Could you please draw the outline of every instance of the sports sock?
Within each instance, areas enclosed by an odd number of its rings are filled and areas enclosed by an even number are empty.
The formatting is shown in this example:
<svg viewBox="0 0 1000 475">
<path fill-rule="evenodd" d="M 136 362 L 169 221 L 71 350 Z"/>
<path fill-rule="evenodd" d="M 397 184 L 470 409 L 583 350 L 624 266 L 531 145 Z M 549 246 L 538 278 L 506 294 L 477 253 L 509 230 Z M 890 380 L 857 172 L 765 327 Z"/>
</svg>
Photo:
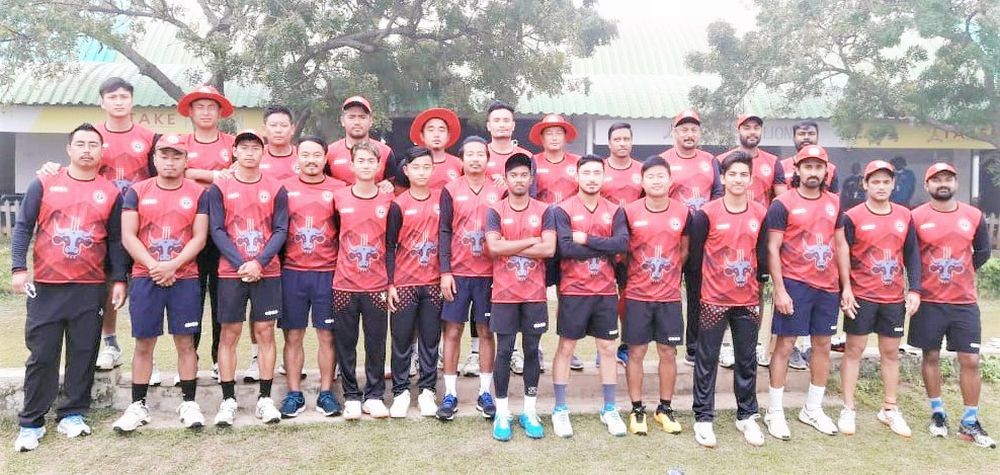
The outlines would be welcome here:
<svg viewBox="0 0 1000 475">
<path fill-rule="evenodd" d="M 259 379 L 259 398 L 271 398 L 271 391 L 272 387 L 273 379 Z"/>
<path fill-rule="evenodd" d="M 256 358 L 258 355 L 258 345 L 256 344 L 251 343 L 250 348 L 250 353 L 252 358 Z"/>
<path fill-rule="evenodd" d="M 807 394 L 805 408 L 810 411 L 821 410 L 822 408 L 822 400 L 825 393 L 825 387 L 820 386 L 816 386 L 810 383 Z"/>
<path fill-rule="evenodd" d="M 672 410 L 671 405 L 672 401 L 670 400 L 660 399 L 659 402 L 658 409 L 662 408 L 663 409 L 668 409 Z"/>
<path fill-rule="evenodd" d="M 770 403 L 768 409 L 771 412 L 783 410 L 783 397 L 784 387 L 779 388 L 769 387 L 769 399 Z"/>
<path fill-rule="evenodd" d="M 566 400 L 567 384 L 559 384 L 553 383 L 554 390 L 555 400 L 554 410 L 564 410 L 568 409 Z"/>
<path fill-rule="evenodd" d="M 457 374 L 445 374 L 443 378 L 445 383 L 445 395 L 451 394 L 449 395 L 457 396 L 456 385 L 457 387 Z"/>
<path fill-rule="evenodd" d="M 639 409 L 643 407 L 643 405 L 642 401 L 632 401 L 632 405 L 633 409 Z"/>
<path fill-rule="evenodd" d="M 977 422 L 978 418 L 978 406 L 965 406 L 964 412 L 962 418 L 961 423 L 966 426 L 972 426 Z"/>
<path fill-rule="evenodd" d="M 944 414 L 945 412 L 942 398 L 941 397 L 929 398 L 932 414 L 938 412 Z"/>
<path fill-rule="evenodd" d="M 196 390 L 197 389 L 196 378 L 191 380 L 181 380 L 179 383 L 182 393 L 183 401 L 187 402 L 195 400 Z"/>
<path fill-rule="evenodd" d="M 497 398 L 495 401 L 497 408 L 497 412 L 496 417 L 500 417 L 501 415 L 505 416 L 510 414 L 509 409 L 509 398 Z"/>
<path fill-rule="evenodd" d="M 223 399 L 231 399 L 229 398 L 235 399 L 235 381 L 220 381 L 221 386 L 223 394 Z"/>
<path fill-rule="evenodd" d="M 488 373 L 482 372 L 480 374 L 480 380 L 479 395 L 489 392 L 493 377 L 493 372 Z"/>
<path fill-rule="evenodd" d="M 480 345 L 480 341 L 478 337 L 475 337 L 471 339 L 470 349 L 471 353 L 475 353 L 477 354 L 479 353 Z"/>
<path fill-rule="evenodd" d="M 120 350 L 120 347 L 115 334 L 111 333 L 103 336 L 103 341 L 106 347 L 113 347 Z"/>
<path fill-rule="evenodd" d="M 527 415 L 532 416 L 537 414 L 536 409 L 536 405 L 537 397 L 533 396 L 524 396 L 524 408 L 523 412 Z"/>
<path fill-rule="evenodd" d="M 615 407 L 616 402 L 615 401 L 616 384 L 602 384 L 603 402 L 604 400 L 605 410 L 609 407 Z"/>
<path fill-rule="evenodd" d="M 143 405 L 145 405 L 148 388 L 148 384 L 142 384 L 132 383 L 132 402 L 142 402 Z"/>
</svg>

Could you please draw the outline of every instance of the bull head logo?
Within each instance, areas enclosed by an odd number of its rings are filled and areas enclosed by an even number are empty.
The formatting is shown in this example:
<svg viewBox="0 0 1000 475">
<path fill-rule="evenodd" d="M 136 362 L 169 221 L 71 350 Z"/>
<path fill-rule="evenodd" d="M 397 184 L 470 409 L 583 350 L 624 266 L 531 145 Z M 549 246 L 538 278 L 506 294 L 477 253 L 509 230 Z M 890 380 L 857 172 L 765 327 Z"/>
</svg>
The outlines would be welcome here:
<svg viewBox="0 0 1000 475">
<path fill-rule="evenodd" d="M 815 237 L 815 243 L 811 244 L 804 238 L 801 239 L 805 250 L 802 256 L 809 260 L 815 261 L 815 265 L 816 269 L 822 271 L 826 270 L 833 256 L 833 252 L 830 244 L 824 242 L 822 236 L 818 234 Z"/>
<path fill-rule="evenodd" d="M 641 269 L 645 270 L 650 272 L 650 277 L 652 282 L 658 282 L 662 280 L 664 274 L 674 267 L 670 258 L 663 257 L 662 252 L 662 245 L 658 245 L 654 247 L 654 254 L 651 258 L 643 252 L 642 257 Z"/>
<path fill-rule="evenodd" d="M 82 230 L 80 224 L 80 218 L 76 217 L 70 217 L 71 222 L 68 228 L 62 228 L 57 220 L 53 220 L 55 232 L 51 239 L 53 244 L 61 246 L 64 256 L 70 259 L 76 259 L 81 253 L 83 249 L 88 248 L 93 245 L 93 233 L 95 226 L 91 226 L 89 230 Z"/>
<path fill-rule="evenodd" d="M 379 258 L 378 247 L 369 244 L 368 234 L 360 234 L 360 244 L 354 244 L 351 240 L 347 240 L 348 254 L 348 258 L 356 262 L 357 266 L 360 271 L 366 272 L 370 269 L 372 262 Z"/>
<path fill-rule="evenodd" d="M 964 256 L 956 258 L 951 257 L 952 250 L 951 247 L 944 247 L 942 251 L 942 256 L 939 258 L 932 256 L 931 263 L 929 270 L 938 274 L 938 278 L 941 283 L 947 284 L 951 282 L 956 274 L 960 274 L 965 271 L 965 267 L 962 261 Z"/>
<path fill-rule="evenodd" d="M 743 249 L 736 250 L 736 256 L 735 260 L 730 260 L 727 255 L 724 262 L 724 274 L 732 277 L 737 286 L 741 288 L 746 286 L 749 281 L 752 270 L 751 262 L 745 258 L 745 253 Z"/>
<path fill-rule="evenodd" d="M 586 259 L 587 268 L 589 272 L 592 277 L 599 275 L 602 266 L 602 262 L 606 261 L 606 256 L 598 256 Z"/>
<path fill-rule="evenodd" d="M 123 168 L 115 168 L 115 174 L 116 178 L 112 182 L 123 196 L 132 184 L 132 181 L 126 178 L 125 169 Z"/>
<path fill-rule="evenodd" d="M 469 247 L 472 255 L 478 257 L 482 255 L 484 250 L 485 234 L 482 228 L 482 224 L 480 220 L 474 220 L 472 223 L 472 229 L 463 227 L 461 234 L 461 243 Z"/>
<path fill-rule="evenodd" d="M 538 263 L 533 259 L 528 258 L 521 256 L 515 255 L 507 258 L 506 267 L 509 270 L 513 270 L 518 281 L 523 281 L 527 280 L 529 272 L 537 267 Z"/>
<path fill-rule="evenodd" d="M 430 262 L 431 257 L 437 252 L 437 247 L 435 243 L 429 239 L 429 232 L 423 231 L 421 239 L 413 238 L 409 250 L 409 255 L 418 257 L 418 261 L 421 266 L 427 266 Z"/>
<path fill-rule="evenodd" d="M 326 242 L 327 238 L 325 234 L 327 230 L 326 222 L 319 228 L 314 227 L 314 218 L 311 216 L 306 216 L 304 226 L 298 227 L 293 234 L 293 241 L 299 244 L 303 252 L 310 255 L 315 249 L 317 245 Z"/>
<path fill-rule="evenodd" d="M 686 196 L 682 189 L 678 191 L 678 196 L 684 205 L 693 211 L 697 211 L 708 201 L 706 197 L 702 196 L 697 188 L 691 189 L 690 196 Z"/>
<path fill-rule="evenodd" d="M 165 262 L 170 260 L 174 257 L 174 253 L 180 253 L 183 248 L 183 243 L 178 239 L 172 238 L 170 234 L 171 228 L 165 225 L 161 230 L 161 238 L 154 238 L 152 231 L 148 231 L 147 236 L 148 245 L 147 250 L 160 262 Z"/>
<path fill-rule="evenodd" d="M 868 257 L 870 265 L 870 271 L 872 274 L 879 275 L 883 284 L 887 286 L 892 284 L 894 275 L 900 271 L 900 266 L 889 249 L 883 249 L 881 260 L 871 253 Z"/>
<path fill-rule="evenodd" d="M 235 244 L 242 247 L 248 257 L 256 257 L 262 249 L 264 242 L 263 233 L 255 228 L 254 220 L 248 217 L 245 222 L 245 229 L 240 229 L 239 224 L 234 224 L 237 236 Z"/>
</svg>

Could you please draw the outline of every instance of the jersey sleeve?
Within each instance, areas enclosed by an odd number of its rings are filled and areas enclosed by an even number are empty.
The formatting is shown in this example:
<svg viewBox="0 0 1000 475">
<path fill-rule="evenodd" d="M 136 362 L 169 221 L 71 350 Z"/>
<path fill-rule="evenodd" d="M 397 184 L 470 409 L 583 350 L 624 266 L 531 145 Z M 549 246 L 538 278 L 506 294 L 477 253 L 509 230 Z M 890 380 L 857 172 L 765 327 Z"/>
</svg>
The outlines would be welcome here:
<svg viewBox="0 0 1000 475">
<path fill-rule="evenodd" d="M 491 208 L 487 210 L 487 217 L 486 230 L 487 234 L 492 233 L 500 234 L 501 219 L 499 215 L 496 210 Z"/>
<path fill-rule="evenodd" d="M 849 216 L 845 214 L 843 217 L 842 222 L 845 235 L 846 241 L 849 246 L 853 246 L 856 240 L 854 223 Z M 912 229 L 912 221 L 911 223 L 911 231 Z"/>
<path fill-rule="evenodd" d="M 788 214 L 787 209 L 781 201 L 774 201 L 771 204 L 766 214 L 765 223 L 768 231 L 784 232 L 787 226 L 787 222 Z"/>
<path fill-rule="evenodd" d="M 137 193 L 133 188 L 129 187 L 124 195 L 124 199 L 122 205 L 122 210 L 137 210 L 138 208 L 139 201 Z"/>
<path fill-rule="evenodd" d="M 227 233 L 225 225 L 225 212 L 221 190 L 214 183 L 209 189 L 209 206 L 210 234 L 212 239 L 223 258 L 227 259 L 234 269 L 238 269 L 244 262 L 241 254 Z"/>
<path fill-rule="evenodd" d="M 36 178 L 30 183 L 22 200 L 20 209 L 17 215 L 12 241 L 12 271 L 18 271 L 27 270 L 27 255 L 40 209 L 43 192 L 43 188 L 40 180 Z"/>
<path fill-rule="evenodd" d="M 784 168 L 780 165 L 780 160 L 776 160 L 774 164 L 773 177 L 773 184 L 777 185 L 780 184 L 782 185 L 787 184 L 786 175 L 785 177 Z"/>
<path fill-rule="evenodd" d="M 287 238 L 288 224 L 288 210 L 287 191 L 283 186 L 281 186 L 275 196 L 272 219 L 271 234 L 263 249 L 256 259 L 262 267 L 266 267 L 270 262 L 283 248 Z"/>
<path fill-rule="evenodd" d="M 556 228 L 553 210 L 556 207 L 549 205 L 543 213 L 542 218 L 542 233 L 544 234 L 546 231 L 554 233 L 556 232 Z"/>
<path fill-rule="evenodd" d="M 709 219 L 706 213 L 700 210 L 693 212 L 693 214 L 689 213 L 689 224 L 684 228 L 689 237 L 689 244 L 688 265 L 700 273 L 701 268 L 704 255 L 704 246 L 706 242 L 709 228 Z"/>
<path fill-rule="evenodd" d="M 720 163 L 716 160 L 713 159 L 712 162 L 713 182 L 712 187 L 711 199 L 715 199 L 723 196 L 724 192 L 720 177 Z"/>
<path fill-rule="evenodd" d="M 394 280 L 395 261 L 399 238 L 399 233 L 402 223 L 402 214 L 398 203 L 392 202 L 387 215 L 387 221 L 385 242 L 386 254 L 386 267 L 389 286 L 393 284 Z"/>
<path fill-rule="evenodd" d="M 108 275 L 110 280 L 117 282 L 126 282 L 126 277 L 129 264 L 129 258 L 125 250 L 122 242 L 121 221 L 122 204 L 123 198 L 119 193 L 116 199 L 107 223 L 108 242 L 107 253 Z"/>
<path fill-rule="evenodd" d="M 587 246 L 576 243 L 573 239 L 573 233 L 569 217 L 565 210 L 557 206 L 549 208 L 546 212 L 552 214 L 556 226 L 558 254 L 561 258 L 580 259 L 586 259 L 599 256 L 604 254 Z"/>
<path fill-rule="evenodd" d="M 628 225 L 624 215 L 624 210 L 619 207 L 613 216 L 611 237 L 588 236 L 587 243 L 587 247 L 600 252 L 601 254 L 612 255 L 625 253 L 628 249 L 629 242 Z"/>
<path fill-rule="evenodd" d="M 197 204 L 197 209 L 196 214 L 202 214 L 209 215 L 209 208 L 208 191 L 204 190 L 199 196 Z"/>
<path fill-rule="evenodd" d="M 916 226 L 912 218 L 909 223 L 906 237 L 904 242 L 903 251 L 904 264 L 906 269 L 908 286 L 909 290 L 921 293 L 922 265 L 919 244 L 916 232 Z"/>
<path fill-rule="evenodd" d="M 453 213 L 454 215 L 452 198 L 448 189 L 443 189 L 440 196 L 439 207 L 440 212 L 439 219 L 439 231 L 438 235 L 439 257 L 439 270 L 443 273 L 451 273 L 451 250 L 453 230 L 452 227 Z"/>
<path fill-rule="evenodd" d="M 977 270 L 988 261 L 991 255 L 991 250 L 990 239 L 988 231 L 988 227 L 984 215 L 981 215 L 973 240 L 973 267 Z"/>
</svg>

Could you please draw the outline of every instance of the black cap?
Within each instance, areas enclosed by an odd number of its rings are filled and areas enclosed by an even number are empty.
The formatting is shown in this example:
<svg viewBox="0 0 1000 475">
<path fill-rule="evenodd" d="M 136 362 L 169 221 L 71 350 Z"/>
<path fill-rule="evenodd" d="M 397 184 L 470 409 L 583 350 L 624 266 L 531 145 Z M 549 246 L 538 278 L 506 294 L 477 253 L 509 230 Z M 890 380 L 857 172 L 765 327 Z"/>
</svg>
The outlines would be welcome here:
<svg viewBox="0 0 1000 475">
<path fill-rule="evenodd" d="M 508 158 L 506 162 L 504 171 L 506 173 L 513 169 L 521 166 L 531 168 L 532 164 L 532 159 L 527 155 L 523 153 L 515 153 Z"/>
</svg>

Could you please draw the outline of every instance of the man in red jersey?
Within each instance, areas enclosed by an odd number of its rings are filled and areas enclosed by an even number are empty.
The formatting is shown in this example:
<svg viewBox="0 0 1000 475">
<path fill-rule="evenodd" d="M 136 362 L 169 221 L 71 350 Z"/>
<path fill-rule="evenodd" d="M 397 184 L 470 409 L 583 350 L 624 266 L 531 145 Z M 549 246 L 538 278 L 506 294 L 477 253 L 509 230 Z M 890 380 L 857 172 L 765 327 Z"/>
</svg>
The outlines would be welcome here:
<svg viewBox="0 0 1000 475">
<path fill-rule="evenodd" d="M 42 175 L 32 181 L 27 190 L 17 217 L 12 243 L 12 291 L 28 295 L 25 345 L 30 353 L 25 365 L 23 408 L 19 414 L 20 432 L 13 446 L 17 452 L 34 450 L 45 432 L 45 416 L 59 393 L 60 360 L 65 338 L 66 362 L 63 388 L 65 396 L 58 408 L 58 431 L 71 438 L 92 432 L 81 416 L 89 408 L 97 354 L 100 342 L 101 310 L 106 299 L 108 279 L 115 282 L 111 288 L 111 303 L 120 309 L 126 298 L 125 279 L 127 260 L 120 241 L 121 196 L 114 184 L 100 175 L 102 136 L 91 124 L 82 124 L 71 132 L 66 149 L 70 164 L 53 175 Z M 27 269 L 27 252 L 37 228 L 37 234 L 33 247 L 34 285 Z"/>
<path fill-rule="evenodd" d="M 156 176 L 133 184 L 125 194 L 122 217 L 122 241 L 133 260 L 129 302 L 133 336 L 136 340 L 132 364 L 132 403 L 112 426 L 118 432 L 129 433 L 152 420 L 145 402 L 153 366 L 153 353 L 158 337 L 163 334 L 163 320 L 166 313 L 168 331 L 173 337 L 178 359 L 178 371 L 183 400 L 177 411 L 185 428 L 203 428 L 204 417 L 195 399 L 197 371 L 197 356 L 193 339 L 201 323 L 202 309 L 199 305 L 199 286 L 195 259 L 205 244 L 208 234 L 208 203 L 204 187 L 183 177 L 187 162 L 186 151 L 181 137 L 172 134 L 161 137 L 156 145 L 155 158 Z"/>
<path fill-rule="evenodd" d="M 804 147 L 811 145 L 818 145 L 818 125 L 815 121 L 805 120 L 792 125 L 793 143 L 797 153 Z M 794 181 L 795 175 L 794 155 L 783 159 L 779 162 L 784 174 L 787 186 L 790 189 L 798 186 L 798 181 Z M 827 176 L 825 182 L 828 190 L 835 193 L 839 192 L 839 180 L 836 172 L 837 168 L 835 164 L 829 162 Z"/>
<path fill-rule="evenodd" d="M 498 335 L 494 380 L 497 394 L 496 409 L 492 433 L 495 440 L 508 441 L 512 436 L 511 423 L 513 418 L 508 403 L 508 390 L 510 375 L 510 359 L 514 349 L 516 334 L 521 333 L 524 356 L 524 403 L 519 422 L 528 437 L 537 439 L 544 437 L 544 430 L 536 410 L 537 389 L 541 368 L 538 354 L 541 337 L 548 327 L 544 260 L 554 256 L 556 245 L 556 232 L 551 208 L 543 202 L 531 198 L 528 193 L 531 180 L 531 158 L 524 154 L 514 154 L 505 162 L 505 177 L 508 194 L 507 198 L 491 206 L 487 212 L 486 244 L 493 261 L 493 278 L 490 329 Z"/>
<path fill-rule="evenodd" d="M 381 190 L 376 181 L 381 159 L 380 150 L 372 141 L 355 144 L 351 150 L 354 175 L 353 185 L 334 192 L 335 220 L 339 234 L 336 272 L 332 282 L 333 292 L 334 327 L 336 351 L 340 364 L 341 380 L 345 399 L 344 418 L 350 420 L 359 419 L 364 412 L 375 418 L 384 418 L 390 415 L 382 400 L 385 388 L 384 368 L 388 321 L 386 292 L 388 285 L 385 248 L 387 216 L 393 197 L 392 191 Z M 359 388 L 356 373 L 357 346 L 360 324 L 364 329 L 364 339 L 366 384 L 363 391 Z"/>
<path fill-rule="evenodd" d="M 326 143 L 318 137 L 308 135 L 300 140 L 297 149 L 297 165 L 298 175 L 282 182 L 288 197 L 289 228 L 282 265 L 282 318 L 277 321 L 284 334 L 283 358 L 289 391 L 284 397 L 280 409 L 283 418 L 295 417 L 305 410 L 305 398 L 301 388 L 302 370 L 305 358 L 303 340 L 310 318 L 318 341 L 317 357 L 320 373 L 320 385 L 316 403 L 316 410 L 327 417 L 340 414 L 341 406 L 332 392 L 335 364 L 331 289 L 338 251 L 337 232 L 333 218 L 334 208 L 334 193 L 347 185 L 324 174 Z"/>
<path fill-rule="evenodd" d="M 462 173 L 462 160 L 455 156 L 450 154 L 445 151 L 458 142 L 461 134 L 461 124 L 457 115 L 451 110 L 444 108 L 432 108 L 423 111 L 417 115 L 410 127 L 409 135 L 410 141 L 419 146 L 424 147 L 431 153 L 433 160 L 433 174 L 430 179 L 429 188 L 440 191 L 446 185 L 457 178 Z"/>
<path fill-rule="evenodd" d="M 925 173 L 925 187 L 931 200 L 912 211 L 921 255 L 921 303 L 919 309 L 910 321 L 907 343 L 923 350 L 922 375 L 932 412 L 930 431 L 933 436 L 946 437 L 948 432 L 947 418 L 941 395 L 940 350 L 943 338 L 947 337 L 949 351 L 956 351 L 960 369 L 959 383 L 965 408 L 960 424 L 959 437 L 982 447 L 996 448 L 996 443 L 983 428 L 978 417 L 978 406 L 981 388 L 979 368 L 981 337 L 981 325 L 975 281 L 975 271 L 989 260 L 991 247 L 987 225 L 981 211 L 954 198 L 958 185 L 956 168 L 946 163 L 935 163 Z"/>
<path fill-rule="evenodd" d="M 354 146 L 363 142 L 370 142 L 379 152 L 379 162 L 375 177 L 377 185 L 381 193 L 391 193 L 393 189 L 393 174 L 396 169 L 396 162 L 392 151 L 389 146 L 370 137 L 370 133 L 372 125 L 372 107 L 369 101 L 360 95 L 346 98 L 342 106 L 341 124 L 345 131 L 345 137 L 328 145 L 327 162 L 330 176 L 349 184 L 353 184 L 355 179 L 353 171 L 352 151 Z"/>
<path fill-rule="evenodd" d="M 736 426 L 749 444 L 756 446 L 764 445 L 764 436 L 756 421 L 759 417 L 756 396 L 756 370 L 755 349 L 760 322 L 759 303 L 759 277 L 765 273 L 763 266 L 766 249 L 762 227 L 767 208 L 751 198 L 750 190 L 753 186 L 756 160 L 743 151 L 735 151 L 720 161 L 721 177 L 725 192 L 724 196 L 708 203 L 695 213 L 692 219 L 690 247 L 692 263 L 702 268 L 701 303 L 698 344 L 693 380 L 694 384 L 695 440 L 702 446 L 715 447 L 717 443 L 713 427 L 716 379 L 718 371 L 718 362 L 726 328 L 731 329 L 735 346 L 734 387 L 738 408 Z"/>
<path fill-rule="evenodd" d="M 889 201 L 893 189 L 895 171 L 890 163 L 875 159 L 865 167 L 861 183 L 867 193 L 867 199 L 846 212 L 844 220 L 845 239 L 850 248 L 851 266 L 850 275 L 858 306 L 855 312 L 847 312 L 843 324 L 847 339 L 841 367 L 841 382 L 844 405 L 838 420 L 838 429 L 847 436 L 856 433 L 854 394 L 859 374 L 860 361 L 871 333 L 877 333 L 880 356 L 880 371 L 884 388 L 883 408 L 876 417 L 894 432 L 908 438 L 911 432 L 896 403 L 899 380 L 899 346 L 906 318 L 911 317 L 920 305 L 920 288 L 921 274 L 919 250 L 915 229 L 908 209 Z"/>
<path fill-rule="evenodd" d="M 386 234 L 386 263 L 389 282 L 388 304 L 391 314 L 393 402 L 390 408 L 390 416 L 396 418 L 406 417 L 411 399 L 409 391 L 413 336 L 417 334 L 419 355 L 418 402 L 421 416 L 435 416 L 438 409 L 435 398 L 437 371 L 438 349 L 441 333 L 441 310 L 443 301 L 441 295 L 438 238 L 439 240 L 440 191 L 429 186 L 436 167 L 431 156 L 432 152 L 422 147 L 412 147 L 400 162 L 403 181 L 409 189 L 398 196 L 390 206 Z"/>
<path fill-rule="evenodd" d="M 643 363 L 650 342 L 655 341 L 658 355 L 658 381 L 660 400 L 653 417 L 667 433 L 680 433 L 682 429 L 675 416 L 671 403 L 676 381 L 676 346 L 683 344 L 684 330 L 680 290 L 681 269 L 687 258 L 689 246 L 688 229 L 690 222 L 690 210 L 682 203 L 668 196 L 672 180 L 670 167 L 662 157 L 651 157 L 644 162 L 642 169 L 642 186 L 646 196 L 627 205 L 625 209 L 629 232 L 628 277 L 624 293 L 626 300 L 621 340 L 628 345 L 629 356 L 626 366 L 626 378 L 632 409 L 629 418 L 629 431 L 634 434 L 648 434 L 645 410 L 642 399 Z"/>
<path fill-rule="evenodd" d="M 513 134 L 516 126 L 513 106 L 501 101 L 494 101 L 487 107 L 486 116 L 486 127 L 490 135 L 490 141 L 488 145 L 489 157 L 486 172 L 487 176 L 493 180 L 494 185 L 502 189 L 504 185 L 504 167 L 507 159 L 515 153 L 520 153 L 531 155 L 529 151 L 519 146 L 513 138 Z M 531 168 L 534 172 L 534 163 Z"/>
<path fill-rule="evenodd" d="M 209 189 L 210 229 L 212 238 L 222 257 L 219 262 L 219 322 L 222 328 L 219 346 L 219 371 L 223 400 L 215 419 L 216 426 L 231 426 L 236 412 L 235 385 L 236 350 L 246 318 L 246 305 L 250 303 L 251 330 L 256 334 L 259 347 L 259 394 L 254 415 L 265 423 L 276 423 L 282 418 L 271 397 L 271 391 L 276 359 L 274 327 L 282 312 L 281 265 L 277 255 L 285 244 L 288 226 L 287 192 L 279 181 L 261 173 L 259 166 L 263 152 L 263 139 L 253 131 L 244 131 L 236 136 L 234 151 L 237 159 L 232 178 L 217 181 Z"/>
<path fill-rule="evenodd" d="M 580 156 L 566 151 L 566 144 L 576 139 L 577 132 L 574 126 L 558 114 L 549 114 L 532 126 L 529 137 L 533 144 L 543 147 L 543 151 L 533 156 L 535 170 L 537 193 L 537 199 L 548 204 L 554 204 L 559 203 L 575 194 L 577 190 L 576 169 Z"/>
<path fill-rule="evenodd" d="M 827 435 L 835 435 L 839 429 L 823 411 L 822 400 L 829 374 L 831 339 L 837 328 L 838 302 L 852 314 L 855 306 L 849 275 L 849 251 L 843 231 L 843 215 L 837 195 L 825 190 L 825 176 L 827 172 L 827 153 L 822 147 L 811 145 L 800 150 L 796 156 L 796 173 L 801 181 L 801 186 L 777 197 L 767 212 L 768 271 L 774 283 L 774 312 L 772 332 L 777 338 L 770 371 L 769 407 L 765 419 L 769 432 L 776 438 L 787 440 L 791 437 L 783 412 L 783 392 L 788 369 L 787 362 L 797 337 L 809 336 L 812 344 L 811 379 L 805 406 L 798 415 L 800 421 Z"/>
<path fill-rule="evenodd" d="M 557 328 L 559 342 L 553 363 L 553 382 L 555 393 L 555 405 L 552 415 L 554 433 L 561 437 L 571 437 L 573 433 L 566 398 L 570 369 L 570 359 L 574 353 L 577 341 L 589 336 L 595 339 L 599 355 L 605 361 L 613 361 L 619 334 L 617 310 L 617 289 L 614 276 L 614 263 L 617 256 L 625 253 L 628 248 L 628 231 L 624 211 L 616 204 L 600 196 L 604 180 L 604 159 L 595 155 L 585 155 L 578 163 L 577 177 L 579 192 L 553 207 L 558 239 L 560 273 Z M 617 365 L 607 364 L 600 367 L 603 397 L 603 407 L 599 418 L 613 436 L 625 436 L 627 429 L 616 407 Z"/>
<path fill-rule="evenodd" d="M 496 407 L 489 388 L 493 378 L 494 340 L 490 327 L 491 288 L 493 283 L 493 264 L 485 244 L 486 210 L 500 199 L 501 192 L 486 174 L 489 153 L 486 141 L 477 135 L 464 139 L 460 152 L 463 162 L 463 175 L 445 187 L 440 197 L 439 237 L 438 241 L 443 303 L 441 317 L 444 322 L 443 373 L 445 392 L 437 413 L 438 419 L 444 421 L 453 419 L 458 405 L 457 380 L 461 337 L 465 322 L 470 321 L 478 328 L 479 347 L 474 346 L 476 367 L 480 380 L 477 407 L 488 419 L 495 415 Z"/>
<path fill-rule="evenodd" d="M 264 133 L 267 140 L 262 161 L 260 167 L 262 171 L 281 181 L 299 176 L 298 163 L 299 162 L 296 148 L 292 143 L 292 139 L 298 129 L 291 111 L 288 107 L 281 105 L 265 106 L 264 113 Z"/>
</svg>

